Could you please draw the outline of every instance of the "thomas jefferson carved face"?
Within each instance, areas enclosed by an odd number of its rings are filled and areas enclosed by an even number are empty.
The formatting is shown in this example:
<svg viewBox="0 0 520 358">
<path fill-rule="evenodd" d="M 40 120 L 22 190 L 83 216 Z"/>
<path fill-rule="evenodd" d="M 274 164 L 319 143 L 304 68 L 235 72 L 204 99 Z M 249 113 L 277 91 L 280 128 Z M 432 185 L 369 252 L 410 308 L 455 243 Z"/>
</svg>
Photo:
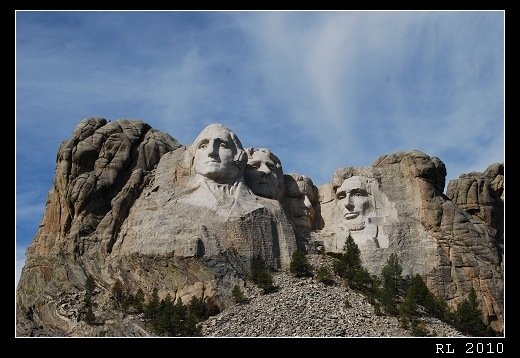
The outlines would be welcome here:
<svg viewBox="0 0 520 358">
<path fill-rule="evenodd" d="M 365 180 L 359 176 L 353 176 L 344 180 L 341 186 L 336 189 L 336 197 L 338 206 L 342 215 L 347 221 L 356 219 L 359 216 L 364 216 L 366 211 L 369 207 L 369 199 Z"/>
<path fill-rule="evenodd" d="M 295 175 L 285 175 L 286 197 L 287 197 L 286 201 L 290 216 L 297 230 L 303 233 L 308 233 L 311 231 L 315 213 L 315 210 L 313 205 L 317 199 L 311 179 L 305 176 Z"/>
<path fill-rule="evenodd" d="M 195 149 L 194 166 L 195 172 L 220 184 L 231 184 L 237 180 L 242 173 L 240 160 L 243 155 L 243 150 L 237 137 L 228 129 L 218 124 L 213 124 L 206 127 L 199 135 L 194 142 Z"/>
<path fill-rule="evenodd" d="M 284 182 L 282 169 L 280 160 L 268 149 L 264 148 L 257 149 L 255 148 L 246 149 L 248 156 L 248 160 L 244 175 L 246 183 L 256 195 L 272 199 L 279 199 L 283 194 L 283 188 Z"/>
</svg>

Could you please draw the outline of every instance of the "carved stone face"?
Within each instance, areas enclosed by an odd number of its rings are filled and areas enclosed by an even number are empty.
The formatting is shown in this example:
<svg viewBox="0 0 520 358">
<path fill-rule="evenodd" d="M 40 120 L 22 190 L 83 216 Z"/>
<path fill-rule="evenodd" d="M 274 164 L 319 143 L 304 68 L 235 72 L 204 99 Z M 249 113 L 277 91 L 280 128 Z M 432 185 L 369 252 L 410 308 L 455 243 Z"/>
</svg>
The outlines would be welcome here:
<svg viewBox="0 0 520 358">
<path fill-rule="evenodd" d="M 226 128 L 220 125 L 213 124 L 205 128 L 196 139 L 194 143 L 195 149 L 194 166 L 195 172 L 220 184 L 229 184 L 234 182 L 240 175 L 240 168 L 235 162 L 235 157 L 240 148 L 237 148 L 231 136 L 231 132 Z"/>
<path fill-rule="evenodd" d="M 300 176 L 286 176 L 285 184 L 286 186 L 286 204 L 289 211 L 289 214 L 297 230 L 303 233 L 308 233 L 311 231 L 315 213 L 313 205 L 317 199 L 316 194 L 314 190 L 312 181 L 308 177 Z"/>
<path fill-rule="evenodd" d="M 283 174 L 280 163 L 267 149 L 248 149 L 248 160 L 244 175 L 246 183 L 256 195 L 268 198 L 275 199 L 280 198 L 283 192 Z"/>
<path fill-rule="evenodd" d="M 369 199 L 365 181 L 359 176 L 354 176 L 344 180 L 341 186 L 336 189 L 336 196 L 338 208 L 339 208 L 342 215 L 347 221 L 356 219 L 360 216 L 364 216 L 366 211 L 369 207 Z"/>
</svg>

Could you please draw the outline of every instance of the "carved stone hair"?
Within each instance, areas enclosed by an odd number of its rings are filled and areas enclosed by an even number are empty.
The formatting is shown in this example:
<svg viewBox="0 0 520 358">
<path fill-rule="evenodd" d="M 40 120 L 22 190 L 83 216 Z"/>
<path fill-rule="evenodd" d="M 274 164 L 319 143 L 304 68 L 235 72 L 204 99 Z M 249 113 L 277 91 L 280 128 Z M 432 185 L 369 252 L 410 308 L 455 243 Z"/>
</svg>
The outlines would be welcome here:
<svg viewBox="0 0 520 358">
<path fill-rule="evenodd" d="M 266 153 L 269 157 L 275 164 L 277 168 L 278 169 L 282 170 L 282 165 L 280 160 L 270 149 L 266 148 L 246 148 L 245 150 L 247 154 L 248 158 L 252 158 L 254 153 L 257 152 L 261 152 Z"/>
</svg>

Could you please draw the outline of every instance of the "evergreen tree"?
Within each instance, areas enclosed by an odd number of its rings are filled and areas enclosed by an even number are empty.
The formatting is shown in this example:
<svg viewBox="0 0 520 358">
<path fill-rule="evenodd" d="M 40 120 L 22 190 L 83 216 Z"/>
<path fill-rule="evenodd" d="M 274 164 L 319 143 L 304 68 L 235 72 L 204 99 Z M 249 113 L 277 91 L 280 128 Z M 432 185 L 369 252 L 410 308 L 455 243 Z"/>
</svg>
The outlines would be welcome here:
<svg viewBox="0 0 520 358">
<path fill-rule="evenodd" d="M 84 320 L 87 324 L 91 325 L 95 323 L 96 319 L 96 318 L 93 312 L 92 307 L 90 304 L 87 309 L 87 311 L 85 315 Z"/>
<path fill-rule="evenodd" d="M 204 320 L 208 318 L 206 305 L 203 300 L 202 297 L 198 298 L 197 299 L 194 295 L 190 301 L 189 305 L 188 306 L 188 311 L 189 315 L 193 317 L 195 322 L 200 322 L 198 321 Z"/>
<path fill-rule="evenodd" d="M 95 287 L 95 283 L 93 277 L 90 275 L 88 275 L 85 284 L 86 290 L 84 299 L 83 304 L 83 313 L 85 309 L 87 311 L 86 312 L 83 318 L 84 321 L 89 325 L 94 323 L 96 319 L 92 309 L 92 301 L 93 291 Z"/>
<path fill-rule="evenodd" d="M 158 311 L 158 314 L 156 319 L 152 321 L 154 327 L 157 333 L 161 335 L 170 336 L 174 335 L 174 328 L 172 324 L 171 318 L 173 314 L 174 308 L 171 295 L 170 296 L 169 292 L 165 299 L 161 300 Z"/>
<path fill-rule="evenodd" d="M 482 313 L 478 306 L 478 301 L 477 296 L 475 290 L 471 288 L 468 298 L 459 304 L 456 314 L 456 327 L 463 332 L 468 333 L 475 336 L 482 336 L 486 335 L 486 327 L 482 321 Z"/>
<path fill-rule="evenodd" d="M 264 261 L 260 257 L 255 257 L 251 263 L 251 278 L 253 282 L 263 289 L 263 293 L 265 294 L 276 291 L 276 288 L 273 283 L 273 279 L 272 275 L 268 270 L 265 265 Z"/>
<path fill-rule="evenodd" d="M 399 281 L 401 277 L 402 272 L 402 268 L 399 262 L 399 260 L 396 254 L 392 253 L 388 259 L 385 265 L 382 270 L 383 288 L 388 291 L 395 296 L 398 294 L 398 287 Z"/>
<path fill-rule="evenodd" d="M 156 319 L 159 313 L 160 305 L 160 303 L 158 295 L 158 290 L 157 288 L 153 288 L 152 295 L 149 302 L 148 303 L 145 307 L 144 311 L 145 315 L 145 318 L 152 320 L 152 321 Z"/>
<path fill-rule="evenodd" d="M 294 274 L 297 277 L 308 277 L 312 276 L 312 267 L 309 263 L 306 256 L 305 252 L 301 250 L 297 250 L 292 254 L 292 259 L 290 263 L 290 272 Z"/>
<path fill-rule="evenodd" d="M 326 266 L 320 266 L 317 271 L 316 274 L 317 280 L 322 283 L 326 285 L 330 285 L 334 284 L 334 281 L 331 270 Z"/>
<path fill-rule="evenodd" d="M 86 285 L 86 291 L 92 293 L 94 293 L 93 292 L 95 288 L 95 281 L 92 275 L 89 274 L 87 277 L 85 287 Z"/>
<path fill-rule="evenodd" d="M 144 306 L 144 293 L 142 289 L 140 288 L 139 288 L 135 296 L 134 303 L 136 308 L 139 313 L 142 312 L 143 312 Z"/>
<path fill-rule="evenodd" d="M 114 284 L 112 288 L 112 296 L 116 301 L 119 305 L 121 305 L 123 300 L 124 292 L 123 286 L 120 280 L 117 279 Z"/>
<path fill-rule="evenodd" d="M 173 308 L 173 312 L 171 316 L 171 336 L 183 336 L 186 334 L 186 330 L 184 326 L 186 321 L 188 317 L 188 312 L 187 308 L 183 303 L 181 298 L 179 297 L 176 302 Z"/>
<path fill-rule="evenodd" d="M 398 258 L 396 254 L 391 254 L 382 270 L 382 289 L 378 292 L 378 297 L 386 312 L 390 314 L 398 314 L 397 304 L 398 292 L 398 287 L 402 272 L 402 267 L 400 266 Z"/>
<path fill-rule="evenodd" d="M 247 303 L 248 301 L 248 300 L 245 296 L 243 291 L 242 291 L 238 285 L 235 285 L 232 291 L 232 295 L 235 302 L 235 303 L 240 304 Z"/>
<path fill-rule="evenodd" d="M 356 271 L 360 269 L 361 265 L 360 251 L 357 245 L 350 234 L 347 239 L 343 249 L 343 253 L 336 255 L 337 259 L 333 263 L 333 268 L 336 273 L 341 277 L 350 281 L 352 281 L 355 275 Z"/>
<path fill-rule="evenodd" d="M 257 275 L 257 285 L 261 288 L 262 288 L 264 294 L 267 294 L 275 291 L 277 289 L 274 285 L 273 277 L 271 273 L 267 271 L 263 271 Z"/>
</svg>

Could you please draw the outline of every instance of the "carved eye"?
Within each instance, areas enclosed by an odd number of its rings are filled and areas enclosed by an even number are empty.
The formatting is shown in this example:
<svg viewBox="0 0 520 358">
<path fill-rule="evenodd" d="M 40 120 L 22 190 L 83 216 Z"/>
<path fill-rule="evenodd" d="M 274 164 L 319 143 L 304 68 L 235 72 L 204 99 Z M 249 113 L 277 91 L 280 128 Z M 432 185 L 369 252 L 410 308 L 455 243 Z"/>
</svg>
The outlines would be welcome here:
<svg viewBox="0 0 520 358">
<path fill-rule="evenodd" d="M 275 165 L 272 163 L 268 162 L 267 164 L 266 162 L 266 166 L 272 171 L 276 170 L 275 169 Z"/>
<path fill-rule="evenodd" d="M 354 194 L 353 192 L 352 197 L 362 197 L 363 195 L 361 193 L 357 192 L 355 193 Z"/>
<path fill-rule="evenodd" d="M 337 199 L 340 200 L 345 199 L 346 195 L 344 192 L 339 193 L 337 195 Z"/>
<path fill-rule="evenodd" d="M 203 142 L 198 145 L 198 149 L 203 149 L 207 147 L 207 143 L 205 142 Z"/>
<path fill-rule="evenodd" d="M 225 149 L 229 148 L 228 144 L 225 142 L 221 142 L 220 145 L 221 148 L 227 148 Z"/>
<path fill-rule="evenodd" d="M 254 169 L 258 169 L 260 166 L 261 165 L 257 162 L 251 162 L 253 163 L 248 163 L 247 166 Z"/>
</svg>

